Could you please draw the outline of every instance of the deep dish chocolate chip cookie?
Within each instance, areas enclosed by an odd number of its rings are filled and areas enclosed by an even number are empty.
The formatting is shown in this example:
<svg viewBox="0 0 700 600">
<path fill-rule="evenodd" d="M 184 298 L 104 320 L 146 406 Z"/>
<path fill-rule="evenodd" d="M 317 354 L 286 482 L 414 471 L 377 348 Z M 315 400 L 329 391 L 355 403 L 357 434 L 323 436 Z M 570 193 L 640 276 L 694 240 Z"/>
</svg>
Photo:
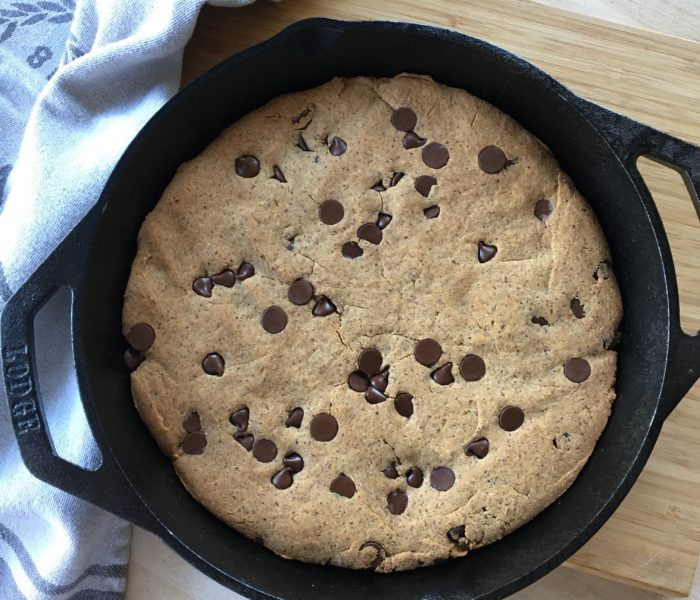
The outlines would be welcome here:
<svg viewBox="0 0 700 600">
<path fill-rule="evenodd" d="M 284 557 L 382 571 L 416 568 L 494 542 L 532 518 L 567 489 L 589 457 L 611 411 L 621 302 L 604 237 L 591 210 L 542 143 L 499 110 L 461 90 L 441 86 L 424 77 L 405 75 L 390 79 L 336 79 L 316 89 L 280 97 L 229 127 L 194 160 L 183 165 L 142 227 L 124 305 L 123 324 L 135 403 L 142 417 L 191 494 L 226 523 Z"/>
</svg>

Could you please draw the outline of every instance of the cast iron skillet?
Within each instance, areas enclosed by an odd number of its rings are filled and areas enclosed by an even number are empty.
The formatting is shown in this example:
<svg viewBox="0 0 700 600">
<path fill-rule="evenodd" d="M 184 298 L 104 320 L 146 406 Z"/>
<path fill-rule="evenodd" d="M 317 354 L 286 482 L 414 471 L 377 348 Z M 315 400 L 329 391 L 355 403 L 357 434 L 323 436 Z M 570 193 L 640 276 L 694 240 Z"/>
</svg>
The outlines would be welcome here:
<svg viewBox="0 0 700 600">
<path fill-rule="evenodd" d="M 37 477 L 153 531 L 197 567 L 230 588 L 254 598 L 317 599 L 471 599 L 502 598 L 552 570 L 574 552 L 605 522 L 635 481 L 656 440 L 663 421 L 700 375 L 700 339 L 681 332 L 675 275 L 668 243 L 652 199 L 635 166 L 637 157 L 646 154 L 681 170 L 700 213 L 700 149 L 579 98 L 537 68 L 501 49 L 455 32 L 412 24 L 381 22 L 344 22 L 315 18 L 292 25 L 270 40 L 230 58 L 195 81 L 164 106 L 141 131 L 117 165 L 97 205 L 8 303 L 1 318 L 4 374 L 15 431 L 25 464 Z M 284 560 L 227 527 L 194 501 L 177 479 L 169 459 L 163 456 L 133 407 L 128 376 L 122 362 L 121 307 L 139 227 L 180 164 L 196 155 L 227 125 L 279 94 L 310 88 L 339 75 L 391 76 L 402 72 L 427 73 L 440 82 L 465 89 L 499 107 L 544 141 L 593 207 L 609 241 L 625 311 L 619 355 L 618 398 L 608 425 L 587 465 L 566 494 L 527 525 L 498 542 L 461 559 L 409 572 L 382 575 Z M 102 466 L 92 473 L 56 457 L 46 429 L 34 369 L 32 316 L 55 290 L 65 284 L 73 290 L 72 336 L 76 368 L 85 411 L 103 456 Z"/>
</svg>

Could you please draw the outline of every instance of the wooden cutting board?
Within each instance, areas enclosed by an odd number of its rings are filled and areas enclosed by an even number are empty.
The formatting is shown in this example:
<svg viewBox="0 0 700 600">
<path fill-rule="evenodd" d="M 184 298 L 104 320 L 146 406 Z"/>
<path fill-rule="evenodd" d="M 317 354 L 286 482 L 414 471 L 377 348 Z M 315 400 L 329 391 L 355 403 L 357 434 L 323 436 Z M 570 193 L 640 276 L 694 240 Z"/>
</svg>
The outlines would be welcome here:
<svg viewBox="0 0 700 600">
<path fill-rule="evenodd" d="M 700 138 L 700 44 L 649 32 L 615 25 L 521 0 L 477 0 L 466 2 L 443 0 L 346 0 L 337 3 L 320 0 L 286 0 L 279 4 L 264 2 L 239 10 L 205 7 L 185 55 L 183 84 L 228 56 L 273 35 L 291 22 L 318 15 L 343 19 L 385 19 L 423 22 L 453 28 L 504 47 L 536 64 L 585 97 L 699 145 Z M 700 386 L 696 386 L 668 420 L 654 452 L 638 482 L 610 521 L 566 564 L 571 567 L 671 595 L 688 595 L 700 550 Z M 670 238 L 680 281 L 684 327 L 695 332 L 700 328 L 700 228 L 688 194 L 675 172 L 646 161 L 640 168 L 658 204 Z"/>
</svg>

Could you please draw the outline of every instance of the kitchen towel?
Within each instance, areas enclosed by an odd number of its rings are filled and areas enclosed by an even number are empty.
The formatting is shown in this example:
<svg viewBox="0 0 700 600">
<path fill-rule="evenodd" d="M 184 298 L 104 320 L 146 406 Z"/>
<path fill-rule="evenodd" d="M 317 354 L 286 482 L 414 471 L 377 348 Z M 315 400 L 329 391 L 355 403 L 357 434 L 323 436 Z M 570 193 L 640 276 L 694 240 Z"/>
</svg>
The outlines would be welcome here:
<svg viewBox="0 0 700 600">
<path fill-rule="evenodd" d="M 84 0 L 20 1 L 0 0 L 0 308 L 97 200 L 109 174 L 130 141 L 154 113 L 179 89 L 183 49 L 192 32 L 203 0 Z M 28 599 L 119 599 L 124 591 L 131 525 L 85 502 L 40 482 L 25 469 L 17 448 L 3 386 L 0 392 L 0 596 L 3 600 Z M 100 458 L 82 411 L 69 348 L 68 293 L 58 293 L 35 318 L 37 372 L 42 399 L 56 450 L 61 456 L 88 468 L 98 466 Z M 253 0 L 217 0 L 209 3 L 239 7 Z"/>
</svg>

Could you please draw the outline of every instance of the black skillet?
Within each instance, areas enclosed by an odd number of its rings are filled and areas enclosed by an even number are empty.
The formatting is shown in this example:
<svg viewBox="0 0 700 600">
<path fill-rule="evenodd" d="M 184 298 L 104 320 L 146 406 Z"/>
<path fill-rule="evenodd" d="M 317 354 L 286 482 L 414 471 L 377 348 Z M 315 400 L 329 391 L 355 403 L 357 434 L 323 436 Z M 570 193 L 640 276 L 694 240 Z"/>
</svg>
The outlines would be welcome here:
<svg viewBox="0 0 700 600">
<path fill-rule="evenodd" d="M 151 530 L 209 576 L 251 598 L 320 599 L 498 599 L 520 589 L 559 565 L 603 525 L 633 484 L 650 453 L 664 420 L 700 375 L 700 339 L 681 332 L 675 274 L 667 239 L 652 199 L 635 166 L 639 155 L 648 155 L 681 171 L 700 213 L 700 149 L 579 98 L 537 68 L 499 48 L 455 32 L 411 24 L 380 22 L 345 22 L 317 19 L 296 23 L 268 41 L 236 55 L 205 74 L 168 102 L 141 131 L 119 162 L 96 206 L 7 304 L 1 319 L 4 374 L 16 436 L 27 468 L 39 478 Z M 161 453 L 133 407 L 127 373 L 122 362 L 121 307 L 139 228 L 180 163 L 197 155 L 225 126 L 279 94 L 310 88 L 339 75 L 391 76 L 403 72 L 424 73 L 447 85 L 463 88 L 499 107 L 544 141 L 593 207 L 608 238 L 625 310 L 619 354 L 618 398 L 608 425 L 587 465 L 567 493 L 528 524 L 501 541 L 461 559 L 409 572 L 382 575 L 284 560 L 233 531 L 201 507 L 182 487 L 168 459 Z M 87 417 L 104 459 L 100 468 L 89 473 L 55 456 L 48 434 L 34 372 L 32 317 L 51 294 L 65 284 L 73 290 L 72 340 L 78 379 Z"/>
</svg>

